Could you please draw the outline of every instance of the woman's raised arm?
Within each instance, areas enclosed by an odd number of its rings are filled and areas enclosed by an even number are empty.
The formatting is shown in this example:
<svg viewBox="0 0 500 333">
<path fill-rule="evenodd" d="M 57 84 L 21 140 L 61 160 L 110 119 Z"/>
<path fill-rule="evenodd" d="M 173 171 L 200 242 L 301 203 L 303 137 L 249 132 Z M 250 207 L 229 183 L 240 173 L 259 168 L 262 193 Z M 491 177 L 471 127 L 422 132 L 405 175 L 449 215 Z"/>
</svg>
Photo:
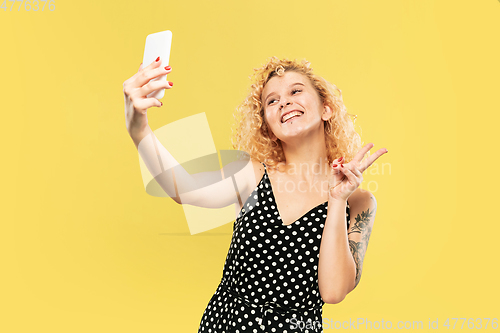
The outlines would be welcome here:
<svg viewBox="0 0 500 333">
<path fill-rule="evenodd" d="M 152 81 L 153 78 L 172 72 L 170 67 L 161 68 L 159 59 L 143 69 L 142 64 L 136 74 L 124 82 L 125 116 L 127 130 L 146 166 L 151 174 L 162 188 L 175 202 L 209 208 L 222 208 L 234 203 L 241 203 L 240 193 L 247 193 L 248 187 L 255 184 L 255 177 L 254 164 L 243 160 L 230 163 L 222 169 L 217 171 L 199 173 L 192 176 L 181 166 L 156 137 L 148 124 L 147 115 L 147 109 L 153 106 L 159 107 L 164 104 L 154 97 L 147 98 L 148 94 L 159 89 L 168 89 L 172 88 L 172 83 L 162 80 Z"/>
</svg>

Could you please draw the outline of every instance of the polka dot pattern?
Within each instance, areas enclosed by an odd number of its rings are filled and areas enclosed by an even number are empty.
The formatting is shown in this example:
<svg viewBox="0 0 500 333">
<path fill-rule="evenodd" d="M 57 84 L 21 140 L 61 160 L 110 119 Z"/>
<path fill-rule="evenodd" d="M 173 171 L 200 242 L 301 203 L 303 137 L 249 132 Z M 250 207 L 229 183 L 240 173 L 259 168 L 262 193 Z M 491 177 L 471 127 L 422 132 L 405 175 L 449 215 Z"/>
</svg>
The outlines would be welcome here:
<svg viewBox="0 0 500 333">
<path fill-rule="evenodd" d="M 318 266 L 321 238 L 327 215 L 328 201 L 316 206 L 290 225 L 283 225 L 274 196 L 265 164 L 265 172 L 258 185 L 250 195 L 237 217 L 233 227 L 233 236 L 224 266 L 221 282 L 209 302 L 203 314 L 198 332 L 223 333 L 252 332 L 277 332 L 284 333 L 299 332 L 304 333 L 323 332 L 321 325 L 307 325 L 308 322 L 321 323 L 323 301 L 319 293 L 318 278 Z M 348 203 L 346 213 L 348 229 L 350 219 Z M 302 321 L 301 329 L 296 325 Z"/>
</svg>

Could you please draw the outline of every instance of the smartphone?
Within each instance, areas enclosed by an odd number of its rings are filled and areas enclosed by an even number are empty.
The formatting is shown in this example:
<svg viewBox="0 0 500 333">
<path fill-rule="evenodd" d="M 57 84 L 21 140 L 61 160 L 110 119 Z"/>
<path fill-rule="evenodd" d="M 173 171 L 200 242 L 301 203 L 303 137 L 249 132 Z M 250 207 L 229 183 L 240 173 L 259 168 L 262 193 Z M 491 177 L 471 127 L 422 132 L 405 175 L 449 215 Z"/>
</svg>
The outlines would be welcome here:
<svg viewBox="0 0 500 333">
<path fill-rule="evenodd" d="M 172 32 L 168 30 L 148 35 L 146 39 L 143 60 L 143 68 L 147 66 L 153 62 L 159 57 L 161 62 L 160 66 L 164 67 L 168 65 L 171 47 L 172 36 Z M 152 92 L 146 96 L 149 97 L 153 97 L 159 99 L 163 98 L 165 89 L 161 89 Z M 153 79 L 150 81 L 165 80 L 166 82 L 166 74 Z"/>
</svg>

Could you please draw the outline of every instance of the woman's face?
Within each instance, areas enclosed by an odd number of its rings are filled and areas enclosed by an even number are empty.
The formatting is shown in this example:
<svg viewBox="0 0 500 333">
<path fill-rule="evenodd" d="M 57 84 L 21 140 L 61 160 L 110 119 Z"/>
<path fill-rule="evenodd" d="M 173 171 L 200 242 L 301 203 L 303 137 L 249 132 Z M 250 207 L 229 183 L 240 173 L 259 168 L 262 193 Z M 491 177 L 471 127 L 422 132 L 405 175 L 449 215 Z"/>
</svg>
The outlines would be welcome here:
<svg viewBox="0 0 500 333">
<path fill-rule="evenodd" d="M 291 138 L 303 137 L 315 131 L 324 131 L 323 122 L 331 117 L 331 110 L 328 106 L 324 106 L 318 93 L 307 77 L 302 74 L 287 70 L 283 76 L 275 76 L 271 78 L 265 86 L 262 92 L 262 102 L 264 109 L 264 114 L 265 120 L 271 131 L 269 134 L 272 140 L 277 138 L 286 143 Z"/>
</svg>

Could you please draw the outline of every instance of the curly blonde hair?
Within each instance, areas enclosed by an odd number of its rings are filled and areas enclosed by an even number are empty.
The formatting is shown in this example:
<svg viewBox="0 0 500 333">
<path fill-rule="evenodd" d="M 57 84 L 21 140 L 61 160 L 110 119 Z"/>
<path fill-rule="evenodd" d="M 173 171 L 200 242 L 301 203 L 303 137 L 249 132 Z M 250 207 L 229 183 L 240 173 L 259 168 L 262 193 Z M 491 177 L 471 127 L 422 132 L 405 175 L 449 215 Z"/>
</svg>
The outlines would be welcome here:
<svg viewBox="0 0 500 333">
<path fill-rule="evenodd" d="M 305 75 L 310 81 L 318 93 L 324 105 L 328 105 L 332 109 L 333 115 L 329 120 L 324 121 L 325 135 L 328 163 L 343 156 L 346 163 L 352 160 L 361 147 L 361 138 L 354 128 L 354 123 L 357 116 L 348 113 L 343 102 L 341 91 L 338 87 L 319 76 L 314 74 L 309 62 L 304 59 L 300 63 L 296 60 L 280 59 L 272 56 L 265 65 L 260 68 L 254 69 L 254 74 L 250 78 L 252 82 L 249 94 L 246 98 L 237 108 L 233 115 L 237 126 L 233 125 L 231 141 L 233 148 L 248 153 L 250 157 L 272 168 L 276 168 L 278 164 L 285 161 L 285 157 L 280 139 L 274 141 L 269 137 L 268 126 L 264 118 L 264 108 L 261 102 L 261 95 L 265 85 L 272 77 L 284 75 L 285 71 L 293 71 Z M 353 115 L 353 121 L 348 117 Z M 338 96 L 334 93 L 338 91 Z"/>
</svg>

